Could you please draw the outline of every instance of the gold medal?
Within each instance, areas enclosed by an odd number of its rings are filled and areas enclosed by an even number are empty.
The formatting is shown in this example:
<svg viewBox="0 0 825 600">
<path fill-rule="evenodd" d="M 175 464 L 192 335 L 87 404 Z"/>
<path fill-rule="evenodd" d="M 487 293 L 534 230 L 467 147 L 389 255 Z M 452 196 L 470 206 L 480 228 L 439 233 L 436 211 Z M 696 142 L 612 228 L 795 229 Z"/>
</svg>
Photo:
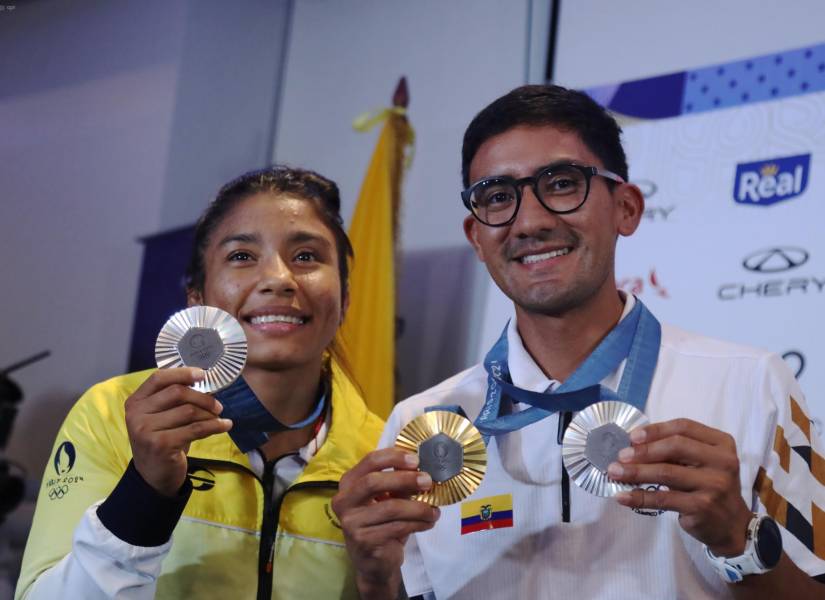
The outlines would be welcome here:
<svg viewBox="0 0 825 600">
<path fill-rule="evenodd" d="M 478 488 L 485 474 L 487 462 L 486 446 L 478 430 L 467 418 L 449 411 L 435 410 L 423 414 L 408 423 L 397 436 L 395 446 L 407 451 L 417 453 L 419 457 L 419 469 L 430 474 L 433 480 L 433 487 L 428 491 L 415 495 L 414 499 L 436 506 L 443 506 L 458 502 L 468 497 Z"/>
<path fill-rule="evenodd" d="M 196 383 L 192 387 L 198 391 L 206 393 L 213 393 L 228 386 L 237 379 L 245 365 L 247 354 L 247 341 L 241 326 L 235 318 L 221 309 L 208 306 L 195 306 L 175 313 L 166 323 L 161 330 L 156 341 L 155 352 L 156 361 L 159 368 L 196 367 L 205 370 L 205 379 Z"/>
</svg>

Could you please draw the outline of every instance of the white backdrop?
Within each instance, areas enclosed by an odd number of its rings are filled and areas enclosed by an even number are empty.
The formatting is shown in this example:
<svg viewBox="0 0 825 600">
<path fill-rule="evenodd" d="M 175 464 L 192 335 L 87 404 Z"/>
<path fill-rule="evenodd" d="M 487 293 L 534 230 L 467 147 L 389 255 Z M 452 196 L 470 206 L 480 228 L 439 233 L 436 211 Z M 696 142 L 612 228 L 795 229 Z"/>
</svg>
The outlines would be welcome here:
<svg viewBox="0 0 825 600">
<path fill-rule="evenodd" d="M 702 83 L 702 76 L 716 75 L 719 66 L 685 73 L 684 92 L 677 116 L 653 120 L 624 120 L 624 139 L 632 177 L 647 195 L 647 209 L 641 227 L 633 237 L 620 240 L 617 255 L 617 284 L 637 294 L 661 320 L 708 335 L 757 346 L 782 354 L 798 375 L 814 416 L 825 421 L 825 317 L 825 181 L 825 92 L 810 92 L 825 87 L 825 46 L 818 46 L 803 60 L 813 60 L 813 74 L 823 73 L 821 81 L 802 82 L 794 71 L 797 87 L 777 90 L 778 101 L 742 101 L 755 95 L 740 78 L 732 87 L 723 67 L 718 84 L 728 90 L 717 103 L 701 107 L 695 97 L 713 96 L 715 86 Z M 509 301 L 491 282 L 488 293 L 479 359 L 495 340 L 512 308 Z M 754 75 L 753 85 L 772 85 Z M 781 61 L 783 78 L 793 69 Z M 726 67 L 745 69 L 747 60 Z M 767 57 L 754 58 L 756 66 Z"/>
</svg>

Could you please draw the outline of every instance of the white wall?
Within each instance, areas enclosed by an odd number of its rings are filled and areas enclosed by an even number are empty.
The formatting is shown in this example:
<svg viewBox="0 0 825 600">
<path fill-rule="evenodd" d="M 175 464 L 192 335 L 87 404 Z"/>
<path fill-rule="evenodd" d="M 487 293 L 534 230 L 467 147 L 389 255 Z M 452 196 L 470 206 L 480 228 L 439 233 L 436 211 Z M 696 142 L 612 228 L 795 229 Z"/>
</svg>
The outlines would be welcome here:
<svg viewBox="0 0 825 600">
<path fill-rule="evenodd" d="M 411 99 L 408 115 L 417 135 L 415 160 L 406 178 L 402 226 L 402 248 L 409 250 L 465 244 L 460 225 L 466 211 L 460 201 L 460 151 L 463 132 L 472 117 L 489 101 L 525 81 L 528 17 L 532 3 L 526 0 L 420 0 L 352 0 L 345 2 L 302 0 L 296 3 L 275 152 L 276 160 L 311 167 L 339 182 L 346 219 L 350 215 L 377 136 L 377 129 L 368 134 L 353 132 L 351 122 L 361 112 L 387 106 L 400 75 L 407 75 Z"/>
<path fill-rule="evenodd" d="M 228 11 L 224 2 L 200 0 L 129 2 L 43 0 L 17 4 L 14 12 L 0 11 L 0 176 L 3 200 L 0 206 L 0 240 L 4 254 L 0 357 L 0 367 L 43 349 L 53 350 L 50 358 L 11 375 L 26 392 L 8 449 L 9 456 L 24 465 L 32 479 L 39 480 L 58 426 L 77 396 L 94 383 L 125 371 L 142 255 L 140 237 L 194 221 L 222 183 L 246 170 L 265 165 L 269 159 L 289 1 L 251 0 Z"/>
<path fill-rule="evenodd" d="M 161 20 L 147 4 L 118 5 L 91 1 L 66 3 L 44 1 L 27 5 L 18 2 L 16 11 L 0 13 L 0 58 L 3 83 L 0 98 L 0 175 L 3 199 L 0 209 L 0 238 L 3 250 L 0 367 L 43 349 L 51 349 L 52 357 L 11 375 L 26 392 L 8 449 L 10 456 L 23 464 L 33 478 L 39 479 L 58 425 L 78 394 L 95 381 L 122 372 L 126 361 L 141 254 L 137 238 L 158 228 L 185 12 L 183 3 L 165 3 Z M 147 49 L 143 33 L 152 31 L 154 43 Z"/>
</svg>

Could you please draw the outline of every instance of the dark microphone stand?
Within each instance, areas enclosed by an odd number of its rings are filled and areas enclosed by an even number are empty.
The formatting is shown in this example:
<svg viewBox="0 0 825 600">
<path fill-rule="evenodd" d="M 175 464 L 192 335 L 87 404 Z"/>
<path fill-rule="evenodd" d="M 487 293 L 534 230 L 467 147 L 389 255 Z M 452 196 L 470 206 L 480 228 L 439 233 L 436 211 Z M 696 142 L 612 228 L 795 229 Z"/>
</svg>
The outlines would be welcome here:
<svg viewBox="0 0 825 600">
<path fill-rule="evenodd" d="M 11 434 L 13 423 L 18 411 L 17 405 L 23 400 L 23 394 L 21 388 L 7 376 L 12 372 L 44 359 L 50 355 L 50 351 L 47 350 L 29 357 L 0 370 L 0 524 L 2 524 L 8 514 L 12 512 L 23 498 L 25 487 L 25 470 L 18 464 L 10 461 L 2 456 Z"/>
</svg>

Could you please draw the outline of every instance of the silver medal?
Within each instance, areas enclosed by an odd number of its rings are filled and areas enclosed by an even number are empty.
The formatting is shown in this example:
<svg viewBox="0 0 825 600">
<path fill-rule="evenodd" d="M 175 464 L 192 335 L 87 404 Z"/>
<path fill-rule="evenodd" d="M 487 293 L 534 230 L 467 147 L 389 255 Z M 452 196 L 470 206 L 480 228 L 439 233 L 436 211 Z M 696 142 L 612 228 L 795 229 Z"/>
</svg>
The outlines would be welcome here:
<svg viewBox="0 0 825 600">
<path fill-rule="evenodd" d="M 245 365 L 247 354 L 247 341 L 242 328 L 238 321 L 228 313 L 218 308 L 207 306 L 196 306 L 177 312 L 165 323 L 158 336 L 155 347 L 155 358 L 159 368 L 196 367 L 203 369 L 206 374 L 205 379 L 191 386 L 198 391 L 206 393 L 213 393 L 228 386 L 237 379 Z"/>
<path fill-rule="evenodd" d="M 647 423 L 647 419 L 643 413 L 630 404 L 619 401 L 602 401 L 594 404 L 577 413 L 566 430 L 563 440 L 562 455 L 564 465 L 570 478 L 584 490 L 601 497 L 611 497 L 619 492 L 632 490 L 635 486 L 612 480 L 607 474 L 608 465 L 617 461 L 620 450 L 631 445 L 629 434 L 631 430 Z"/>
</svg>

